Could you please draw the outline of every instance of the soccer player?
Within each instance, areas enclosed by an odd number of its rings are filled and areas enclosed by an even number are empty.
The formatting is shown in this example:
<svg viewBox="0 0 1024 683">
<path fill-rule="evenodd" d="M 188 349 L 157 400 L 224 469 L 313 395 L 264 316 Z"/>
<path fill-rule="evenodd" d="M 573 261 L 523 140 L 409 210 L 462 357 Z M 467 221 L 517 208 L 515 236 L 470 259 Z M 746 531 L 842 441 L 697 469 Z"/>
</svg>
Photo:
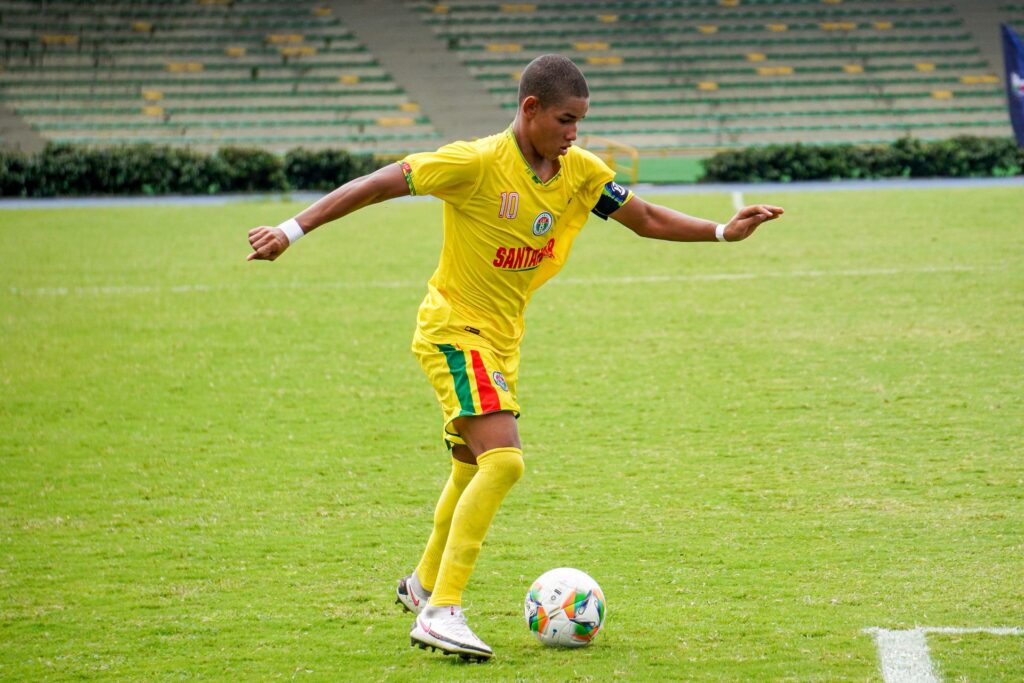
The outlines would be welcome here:
<svg viewBox="0 0 1024 683">
<path fill-rule="evenodd" d="M 740 241 L 750 236 L 760 224 L 784 213 L 778 206 L 745 206 L 723 225 L 646 202 L 613 181 L 614 174 L 598 157 L 572 144 L 590 103 L 586 79 L 573 62 L 556 54 L 533 59 L 521 76 L 517 114 L 508 130 L 471 142 L 454 142 L 429 153 L 418 153 L 346 183 L 277 227 L 262 226 L 249 231 L 250 259 L 274 260 L 304 234 L 371 204 L 406 195 L 432 195 L 443 200 L 443 248 L 418 314 L 412 349 L 433 386 L 443 412 L 443 437 L 451 453 L 451 472 L 434 510 L 432 531 L 415 571 L 398 582 L 397 601 L 417 616 L 410 634 L 412 644 L 480 660 L 491 658 L 493 650 L 469 629 L 461 609 L 462 596 L 484 539 L 501 502 L 525 470 L 516 420 L 521 412 L 516 393 L 520 344 L 524 331 L 524 311 L 534 291 L 560 270 L 590 213 L 619 222 L 642 237 L 675 241 Z"/>
</svg>

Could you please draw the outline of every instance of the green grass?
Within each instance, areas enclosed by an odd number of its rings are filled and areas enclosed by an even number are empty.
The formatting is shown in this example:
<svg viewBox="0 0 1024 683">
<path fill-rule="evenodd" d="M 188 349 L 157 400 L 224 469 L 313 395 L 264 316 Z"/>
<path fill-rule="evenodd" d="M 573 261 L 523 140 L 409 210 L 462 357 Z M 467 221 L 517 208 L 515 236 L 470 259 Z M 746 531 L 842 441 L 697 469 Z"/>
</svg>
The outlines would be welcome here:
<svg viewBox="0 0 1024 683">
<path fill-rule="evenodd" d="M 1004 681 L 1008 683 L 1019 680 L 1021 672 L 1024 672 L 1024 649 L 1020 642 L 1021 636 L 1017 636 L 1017 642 L 1006 640 L 1012 636 L 976 633 L 961 635 L 934 635 L 929 637 L 929 647 L 932 659 L 941 662 L 939 673 L 950 683 L 965 683 L 995 681 Z"/>
<path fill-rule="evenodd" d="M 440 247 L 440 204 L 397 201 L 311 235 L 276 263 L 246 263 L 246 229 L 294 214 L 298 205 L 264 201 L 225 206 L 5 211 L 0 226 L 0 677 L 7 680 L 523 680 L 880 681 L 875 646 L 864 627 L 1024 626 L 1024 460 L 1021 332 L 1024 327 L 1024 201 L 1019 188 L 754 195 L 746 199 L 785 205 L 788 214 L 742 245 L 677 245 L 639 240 L 613 222 L 593 221 L 580 237 L 569 265 L 531 304 L 520 385 L 527 473 L 500 511 L 465 598 L 473 627 L 498 653 L 487 665 L 467 665 L 408 647 L 410 620 L 393 605 L 393 582 L 417 561 L 447 465 L 433 393 L 408 350 L 415 312 Z M 600 581 L 610 604 L 607 625 L 592 648 L 569 652 L 539 647 L 522 622 L 521 601 L 532 578 L 560 564 L 579 566 Z M 1024 676 L 1024 636 L 932 635 L 933 661 L 948 680 L 1018 680 Z M 728 195 L 655 197 L 691 213 L 723 219 L 731 213 Z"/>
</svg>

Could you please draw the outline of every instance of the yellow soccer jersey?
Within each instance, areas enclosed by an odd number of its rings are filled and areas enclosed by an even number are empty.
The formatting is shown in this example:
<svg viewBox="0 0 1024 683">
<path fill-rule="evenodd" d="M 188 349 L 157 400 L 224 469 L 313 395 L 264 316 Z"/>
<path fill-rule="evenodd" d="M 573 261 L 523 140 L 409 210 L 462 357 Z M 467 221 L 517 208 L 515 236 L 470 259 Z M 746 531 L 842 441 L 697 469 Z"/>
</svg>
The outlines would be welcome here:
<svg viewBox="0 0 1024 683">
<path fill-rule="evenodd" d="M 454 142 L 434 152 L 411 154 L 400 162 L 412 195 L 432 195 L 443 200 L 444 241 L 438 267 L 428 283 L 428 292 L 419 309 L 417 323 L 420 334 L 433 343 L 464 342 L 468 344 L 484 344 L 504 354 L 516 349 L 524 333 L 523 313 L 534 290 L 558 272 L 567 259 L 573 241 L 615 174 L 597 156 L 574 146 L 561 159 L 560 172 L 546 183 L 541 183 L 523 156 L 510 127 L 504 132 L 471 142 Z M 620 205 L 629 199 L 628 193 L 617 187 Z"/>
</svg>

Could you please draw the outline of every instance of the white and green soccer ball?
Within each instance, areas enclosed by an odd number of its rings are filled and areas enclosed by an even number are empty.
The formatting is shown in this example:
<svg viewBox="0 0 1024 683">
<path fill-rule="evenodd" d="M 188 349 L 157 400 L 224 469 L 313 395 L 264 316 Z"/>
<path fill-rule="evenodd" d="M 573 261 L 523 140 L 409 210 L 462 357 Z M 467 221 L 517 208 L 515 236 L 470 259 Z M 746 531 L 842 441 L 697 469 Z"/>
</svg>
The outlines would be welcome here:
<svg viewBox="0 0 1024 683">
<path fill-rule="evenodd" d="M 532 585 L 525 598 L 525 618 L 530 631 L 545 645 L 561 647 L 582 647 L 590 644 L 601 628 L 607 613 L 604 595 L 598 584 L 587 573 L 571 568 L 557 568 L 544 573 Z"/>
</svg>

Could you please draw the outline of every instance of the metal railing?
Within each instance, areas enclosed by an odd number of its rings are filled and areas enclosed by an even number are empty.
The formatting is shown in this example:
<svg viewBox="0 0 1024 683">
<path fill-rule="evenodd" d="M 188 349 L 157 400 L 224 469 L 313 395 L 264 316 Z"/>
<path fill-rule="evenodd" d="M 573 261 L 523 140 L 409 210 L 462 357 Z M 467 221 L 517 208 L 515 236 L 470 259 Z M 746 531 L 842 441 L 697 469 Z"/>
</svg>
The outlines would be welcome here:
<svg viewBox="0 0 1024 683">
<path fill-rule="evenodd" d="M 639 152 L 635 147 L 603 137 L 591 135 L 586 135 L 581 138 L 579 145 L 598 156 L 613 170 L 617 173 L 623 173 L 629 176 L 629 184 L 636 184 L 639 176 Z M 619 160 L 624 156 L 628 158 L 628 163 L 620 163 Z"/>
</svg>

